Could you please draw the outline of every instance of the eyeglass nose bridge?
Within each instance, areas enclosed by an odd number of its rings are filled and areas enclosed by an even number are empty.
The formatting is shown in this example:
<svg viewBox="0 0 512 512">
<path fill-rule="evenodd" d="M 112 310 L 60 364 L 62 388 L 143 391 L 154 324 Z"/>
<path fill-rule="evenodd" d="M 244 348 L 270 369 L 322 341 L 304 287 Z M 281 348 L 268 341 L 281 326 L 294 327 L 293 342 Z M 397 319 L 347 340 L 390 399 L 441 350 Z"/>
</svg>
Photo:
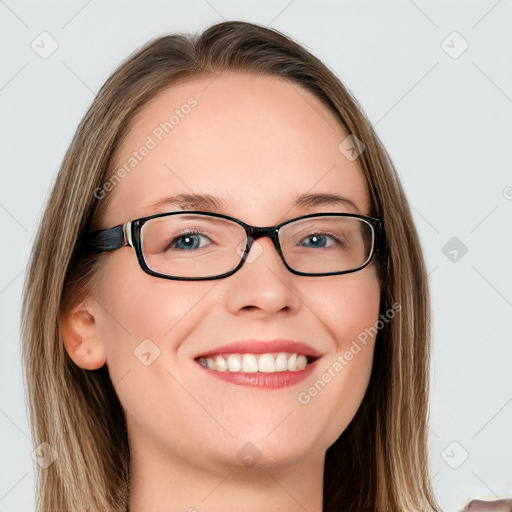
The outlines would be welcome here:
<svg viewBox="0 0 512 512">
<path fill-rule="evenodd" d="M 274 226 L 266 227 L 258 227 L 246 225 L 245 226 L 247 241 L 242 258 L 245 262 L 253 244 L 253 242 L 260 238 L 267 237 L 271 239 L 276 250 L 282 261 L 286 266 L 279 241 L 279 228 Z"/>
</svg>

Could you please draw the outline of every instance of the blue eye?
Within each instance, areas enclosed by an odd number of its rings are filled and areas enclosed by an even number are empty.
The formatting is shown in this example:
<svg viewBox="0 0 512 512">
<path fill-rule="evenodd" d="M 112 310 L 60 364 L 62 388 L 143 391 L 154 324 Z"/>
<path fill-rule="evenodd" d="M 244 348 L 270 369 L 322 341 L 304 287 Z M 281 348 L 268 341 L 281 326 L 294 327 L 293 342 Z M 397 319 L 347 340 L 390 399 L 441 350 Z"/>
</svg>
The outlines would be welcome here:
<svg viewBox="0 0 512 512">
<path fill-rule="evenodd" d="M 197 230 L 190 230 L 192 231 L 187 231 L 179 236 L 175 237 L 169 244 L 167 248 L 168 249 L 188 250 L 192 250 L 200 248 L 198 241 L 200 237 L 209 238 L 207 233 Z M 175 247 L 175 245 L 182 240 L 186 242 L 180 247 Z"/>
<path fill-rule="evenodd" d="M 308 247 L 315 248 L 324 248 L 327 238 L 330 238 L 335 241 L 336 244 L 341 245 L 343 245 L 342 244 L 338 238 L 334 236 L 322 234 L 312 234 L 307 237 L 303 240 L 309 239 L 314 240 L 313 244 Z"/>
</svg>

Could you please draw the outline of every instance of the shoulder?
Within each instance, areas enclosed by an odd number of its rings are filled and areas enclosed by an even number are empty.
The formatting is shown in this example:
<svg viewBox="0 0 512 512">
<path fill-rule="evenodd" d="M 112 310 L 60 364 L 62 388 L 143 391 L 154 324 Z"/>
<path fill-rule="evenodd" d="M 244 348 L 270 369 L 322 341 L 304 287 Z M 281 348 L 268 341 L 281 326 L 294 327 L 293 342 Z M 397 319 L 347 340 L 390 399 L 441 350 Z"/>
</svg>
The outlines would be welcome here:
<svg viewBox="0 0 512 512">
<path fill-rule="evenodd" d="M 512 512 L 512 499 L 504 499 L 492 501 L 488 501 L 478 500 L 475 499 L 468 503 L 464 509 L 460 512 Z"/>
</svg>

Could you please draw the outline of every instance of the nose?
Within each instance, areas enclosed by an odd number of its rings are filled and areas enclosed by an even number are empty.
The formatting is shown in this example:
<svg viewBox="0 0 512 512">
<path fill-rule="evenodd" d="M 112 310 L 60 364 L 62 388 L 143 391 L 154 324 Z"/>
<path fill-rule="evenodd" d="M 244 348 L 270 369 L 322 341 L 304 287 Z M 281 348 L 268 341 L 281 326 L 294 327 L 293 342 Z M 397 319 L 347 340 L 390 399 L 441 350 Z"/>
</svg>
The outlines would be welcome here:
<svg viewBox="0 0 512 512">
<path fill-rule="evenodd" d="M 285 266 L 279 255 L 273 242 L 270 238 L 261 236 L 253 241 L 244 263 L 240 269 L 226 280 L 229 288 L 226 292 L 226 304 L 229 310 L 234 313 L 242 309 L 256 309 L 267 314 L 274 313 L 283 310 L 299 310 L 301 302 L 296 287 L 296 277 Z"/>
</svg>

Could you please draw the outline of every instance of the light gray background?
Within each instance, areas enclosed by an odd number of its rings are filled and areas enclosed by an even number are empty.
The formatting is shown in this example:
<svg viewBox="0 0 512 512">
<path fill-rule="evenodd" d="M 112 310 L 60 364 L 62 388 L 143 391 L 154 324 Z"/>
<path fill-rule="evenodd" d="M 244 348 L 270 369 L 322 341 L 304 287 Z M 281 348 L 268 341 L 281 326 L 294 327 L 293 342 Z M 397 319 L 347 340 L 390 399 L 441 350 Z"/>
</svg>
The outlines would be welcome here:
<svg viewBox="0 0 512 512">
<path fill-rule="evenodd" d="M 29 251 L 47 194 L 74 131 L 98 89 L 118 63 L 150 38 L 174 32 L 198 31 L 221 19 L 240 19 L 272 26 L 297 39 L 334 70 L 361 103 L 396 165 L 414 215 L 426 260 L 432 293 L 434 324 L 430 434 L 430 453 L 434 490 L 444 511 L 459 511 L 471 498 L 494 499 L 512 496 L 512 341 L 510 331 L 512 307 L 512 174 L 511 170 L 512 78 L 511 1 L 412 2 L 322 1 L 249 1 L 219 0 L 127 2 L 87 1 L 47 2 L 0 0 L 0 33 L 2 64 L 0 68 L 0 177 L 1 266 L 0 271 L 1 352 L 0 363 L 0 512 L 32 511 L 34 471 L 20 365 L 19 318 L 21 289 Z M 59 44 L 55 52 L 43 60 L 39 53 L 51 49 L 52 38 Z"/>
</svg>

